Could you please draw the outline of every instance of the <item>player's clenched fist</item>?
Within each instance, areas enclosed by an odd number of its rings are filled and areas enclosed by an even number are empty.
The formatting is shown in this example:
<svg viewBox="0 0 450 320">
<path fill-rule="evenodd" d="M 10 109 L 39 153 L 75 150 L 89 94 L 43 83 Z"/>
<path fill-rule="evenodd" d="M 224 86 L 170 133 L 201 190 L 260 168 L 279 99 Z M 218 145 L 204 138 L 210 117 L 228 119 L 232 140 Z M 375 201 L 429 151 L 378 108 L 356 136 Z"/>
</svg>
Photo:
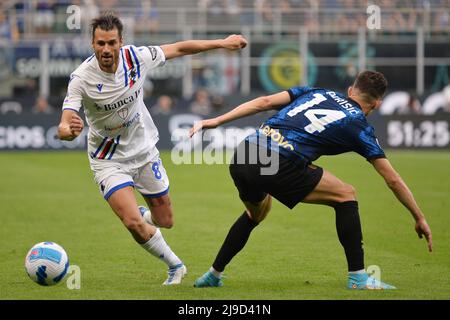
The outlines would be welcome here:
<svg viewBox="0 0 450 320">
<path fill-rule="evenodd" d="M 223 47 L 227 49 L 234 50 L 245 48 L 247 44 L 247 40 L 241 35 L 237 35 L 233 34 L 224 39 L 223 40 Z"/>
<path fill-rule="evenodd" d="M 76 137 L 79 136 L 82 131 L 84 127 L 84 123 L 82 119 L 76 114 L 72 114 L 72 116 L 69 123 L 69 126 L 71 134 Z"/>
<path fill-rule="evenodd" d="M 61 121 L 58 127 L 58 132 L 57 137 L 62 140 L 66 140 L 70 141 L 74 139 L 80 135 L 84 128 L 84 122 L 74 111 L 70 110 L 64 110 Z"/>
</svg>

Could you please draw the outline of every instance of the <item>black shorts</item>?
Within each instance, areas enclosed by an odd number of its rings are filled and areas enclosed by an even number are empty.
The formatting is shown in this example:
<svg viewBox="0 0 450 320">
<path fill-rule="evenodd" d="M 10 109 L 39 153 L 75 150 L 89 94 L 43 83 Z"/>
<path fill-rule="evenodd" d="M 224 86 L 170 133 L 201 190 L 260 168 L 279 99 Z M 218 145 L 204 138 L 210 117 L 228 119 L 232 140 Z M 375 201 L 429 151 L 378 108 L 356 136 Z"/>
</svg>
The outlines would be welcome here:
<svg viewBox="0 0 450 320">
<path fill-rule="evenodd" d="M 245 141 L 239 146 L 234 155 L 233 160 L 229 167 L 230 173 L 239 192 L 239 195 L 242 201 L 257 203 L 261 201 L 269 194 L 291 209 L 293 208 L 300 202 L 314 189 L 321 179 L 323 172 L 322 168 L 303 162 L 294 161 L 265 147 L 258 147 Z M 265 154 L 269 156 L 272 163 L 268 164 L 268 157 L 255 156 L 255 154 Z M 242 155 L 243 147 L 245 147 L 245 160 Z M 275 165 L 272 161 L 278 161 Z"/>
</svg>

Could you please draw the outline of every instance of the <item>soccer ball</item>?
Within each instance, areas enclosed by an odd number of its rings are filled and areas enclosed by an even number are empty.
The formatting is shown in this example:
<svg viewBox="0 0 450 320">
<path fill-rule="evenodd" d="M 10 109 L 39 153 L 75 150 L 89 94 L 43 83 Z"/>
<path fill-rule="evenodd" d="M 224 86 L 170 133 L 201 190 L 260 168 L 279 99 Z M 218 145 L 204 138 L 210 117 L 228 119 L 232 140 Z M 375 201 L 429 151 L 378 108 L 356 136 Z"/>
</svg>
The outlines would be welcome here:
<svg viewBox="0 0 450 320">
<path fill-rule="evenodd" d="M 69 260 L 66 252 L 61 246 L 53 242 L 42 242 L 33 246 L 29 251 L 25 259 L 25 268 L 29 277 L 38 284 L 45 286 L 55 285 L 63 279 L 67 272 L 69 267 Z"/>
</svg>

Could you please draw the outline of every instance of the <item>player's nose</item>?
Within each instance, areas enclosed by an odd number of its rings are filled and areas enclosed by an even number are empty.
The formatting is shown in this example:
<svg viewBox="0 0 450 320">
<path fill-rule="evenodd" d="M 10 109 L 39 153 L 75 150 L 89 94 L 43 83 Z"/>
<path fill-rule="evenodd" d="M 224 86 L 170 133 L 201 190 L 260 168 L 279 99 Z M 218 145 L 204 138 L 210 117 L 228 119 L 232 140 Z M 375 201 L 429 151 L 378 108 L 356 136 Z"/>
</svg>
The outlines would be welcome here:
<svg viewBox="0 0 450 320">
<path fill-rule="evenodd" d="M 112 51 L 111 45 L 110 47 L 107 43 L 103 48 L 103 53 L 111 53 Z"/>
</svg>

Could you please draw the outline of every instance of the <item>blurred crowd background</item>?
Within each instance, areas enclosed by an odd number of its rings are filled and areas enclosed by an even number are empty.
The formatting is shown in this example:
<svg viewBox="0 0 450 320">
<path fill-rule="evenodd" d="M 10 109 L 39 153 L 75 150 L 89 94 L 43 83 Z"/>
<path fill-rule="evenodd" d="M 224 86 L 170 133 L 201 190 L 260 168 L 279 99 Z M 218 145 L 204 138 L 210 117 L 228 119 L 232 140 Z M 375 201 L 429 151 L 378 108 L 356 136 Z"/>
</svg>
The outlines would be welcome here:
<svg viewBox="0 0 450 320">
<path fill-rule="evenodd" d="M 390 91 L 404 91 L 408 100 L 408 112 L 420 113 L 423 100 L 437 91 L 447 95 L 450 106 L 449 80 L 450 70 L 450 0 L 402 0 L 398 1 L 314 0 L 80 0 L 1 0 L 0 6 L 0 113 L 28 111 L 38 113 L 58 112 L 66 91 L 68 76 L 90 53 L 90 20 L 103 11 L 112 10 L 122 18 L 125 26 L 125 44 L 146 45 L 168 43 L 185 39 L 205 39 L 223 37 L 233 33 L 242 33 L 250 40 L 249 48 L 241 52 L 217 51 L 174 61 L 150 75 L 145 86 L 147 105 L 156 113 L 168 114 L 177 107 L 204 115 L 230 105 L 228 99 L 268 93 L 302 84 L 331 87 L 343 91 L 360 69 L 369 68 L 384 72 L 390 81 Z M 380 29 L 367 28 L 368 17 L 375 12 L 367 9 L 374 4 L 380 9 Z M 80 9 L 79 28 L 69 28 L 73 5 Z"/>
<path fill-rule="evenodd" d="M 429 28 L 447 32 L 450 25 L 449 0 L 403 0 L 395 1 L 389 0 L 369 1 L 347 0 L 181 0 L 74 0 L 3 0 L 0 5 L 0 37 L 17 43 L 21 39 L 40 37 L 44 34 L 63 33 L 69 31 L 66 27 L 66 13 L 68 5 L 76 5 L 83 9 L 82 19 L 88 23 L 92 17 L 105 10 L 113 10 L 126 13 L 127 18 L 134 19 L 134 33 L 156 34 L 176 27 L 180 23 L 187 22 L 186 17 L 196 22 L 200 21 L 214 27 L 221 27 L 229 25 L 250 26 L 256 28 L 271 26 L 282 28 L 287 26 L 291 27 L 306 26 L 311 30 L 326 29 L 352 30 L 366 24 L 365 8 L 372 3 L 383 9 L 383 31 L 413 31 L 418 25 L 425 25 Z"/>
</svg>

